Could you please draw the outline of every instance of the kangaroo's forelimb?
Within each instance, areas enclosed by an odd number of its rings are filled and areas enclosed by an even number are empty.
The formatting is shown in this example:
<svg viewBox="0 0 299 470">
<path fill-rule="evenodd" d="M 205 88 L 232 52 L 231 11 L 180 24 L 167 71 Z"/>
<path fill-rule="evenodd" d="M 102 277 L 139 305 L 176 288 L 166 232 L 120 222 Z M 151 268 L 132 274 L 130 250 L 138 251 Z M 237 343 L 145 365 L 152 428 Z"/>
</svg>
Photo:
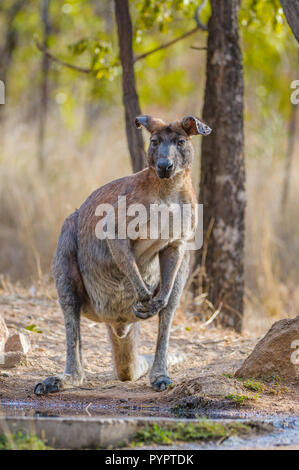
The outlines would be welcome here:
<svg viewBox="0 0 299 470">
<path fill-rule="evenodd" d="M 153 316 L 166 307 L 169 301 L 177 274 L 179 270 L 184 254 L 184 247 L 182 243 L 178 242 L 168 246 L 159 253 L 161 285 L 159 291 L 155 297 L 148 300 L 148 301 L 139 302 L 132 308 L 136 316 L 141 319 L 146 319 Z"/>
</svg>

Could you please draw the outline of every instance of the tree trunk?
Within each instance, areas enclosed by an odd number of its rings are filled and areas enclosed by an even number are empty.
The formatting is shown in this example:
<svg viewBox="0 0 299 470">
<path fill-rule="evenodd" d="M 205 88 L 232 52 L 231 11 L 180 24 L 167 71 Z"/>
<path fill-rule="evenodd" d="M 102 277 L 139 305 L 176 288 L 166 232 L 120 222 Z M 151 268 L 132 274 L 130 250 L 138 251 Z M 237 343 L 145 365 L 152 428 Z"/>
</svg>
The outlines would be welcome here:
<svg viewBox="0 0 299 470">
<path fill-rule="evenodd" d="M 289 123 L 288 136 L 287 148 L 285 162 L 284 175 L 282 189 L 281 210 L 281 214 L 283 217 L 287 206 L 288 197 L 289 195 L 291 174 L 292 172 L 292 161 L 294 153 L 296 136 L 296 119 L 297 105 L 291 103 L 291 114 Z"/>
<path fill-rule="evenodd" d="M 41 69 L 42 67 L 42 78 L 40 94 L 40 117 L 39 121 L 38 142 L 38 157 L 40 169 L 44 167 L 45 159 L 45 147 L 44 143 L 45 139 L 45 132 L 47 116 L 48 104 L 48 90 L 49 82 L 48 78 L 50 62 L 48 56 L 43 53 Z M 42 0 L 41 9 L 41 17 L 43 25 L 43 45 L 47 48 L 50 31 L 49 12 L 50 0 Z"/>
<path fill-rule="evenodd" d="M 290 188 L 290 182 L 292 170 L 292 162 L 296 144 L 297 116 L 297 110 L 298 106 L 296 104 L 290 103 L 291 107 L 291 111 L 288 129 L 288 137 L 286 154 L 285 161 L 284 176 L 282 186 L 281 211 L 281 215 L 284 216 L 284 213 L 287 206 L 287 202 L 289 194 Z M 299 53 L 297 53 L 297 65 L 296 69 L 297 73 L 295 76 L 299 73 Z"/>
<path fill-rule="evenodd" d="M 290 27 L 298 43 L 299 41 L 299 0 L 281 0 L 280 2 L 284 12 L 285 16 Z"/>
<path fill-rule="evenodd" d="M 118 35 L 120 52 L 120 58 L 122 66 L 122 78 L 123 100 L 125 111 L 126 130 L 128 146 L 134 172 L 139 171 L 146 166 L 146 158 L 143 139 L 141 131 L 136 128 L 135 123 L 135 118 L 141 114 L 136 88 L 134 70 L 132 43 L 132 25 L 129 10 L 128 0 L 115 0 L 115 12 L 118 31 Z"/>
<path fill-rule="evenodd" d="M 7 86 L 7 78 L 8 70 L 16 44 L 16 40 L 17 36 L 16 31 L 10 24 L 7 30 L 4 44 L 0 51 L 0 80 L 4 83 L 5 89 L 5 93 L 7 94 L 8 87 Z M 4 146 L 5 130 L 4 114 L 5 112 L 5 105 L 0 105 L 0 138 L 3 146 Z"/>
<path fill-rule="evenodd" d="M 11 7 L 8 11 L 6 21 L 7 27 L 4 39 L 3 47 L 0 47 L 0 80 L 4 82 L 6 95 L 7 95 L 8 88 L 7 79 L 8 71 L 17 42 L 17 31 L 14 26 L 13 22 L 16 16 L 24 6 L 26 0 L 17 0 Z M 0 139 L 3 147 L 4 143 L 4 117 L 5 107 L 3 104 L 0 108 Z"/>
<path fill-rule="evenodd" d="M 208 297 L 215 307 L 221 306 L 220 322 L 225 326 L 230 326 L 241 332 L 243 309 L 244 281 L 244 228 L 245 206 L 245 174 L 243 150 L 243 71 L 238 29 L 238 15 L 240 0 L 211 0 L 212 13 L 209 23 L 206 84 L 203 119 L 213 130 L 210 136 L 202 139 L 202 149 L 200 195 L 200 201 L 203 205 L 204 215 L 204 233 L 207 234 L 213 222 L 213 227 L 209 240 L 205 267 L 207 276 L 205 289 L 208 293 Z"/>
<path fill-rule="evenodd" d="M 17 32 L 13 24 L 14 19 L 23 7 L 25 3 L 25 0 L 18 0 L 13 4 L 7 12 L 7 16 L 5 22 L 7 25 L 3 46 L 0 49 L 0 80 L 5 81 L 7 74 L 7 68 L 11 60 L 14 49 L 15 49 L 17 37 Z"/>
</svg>

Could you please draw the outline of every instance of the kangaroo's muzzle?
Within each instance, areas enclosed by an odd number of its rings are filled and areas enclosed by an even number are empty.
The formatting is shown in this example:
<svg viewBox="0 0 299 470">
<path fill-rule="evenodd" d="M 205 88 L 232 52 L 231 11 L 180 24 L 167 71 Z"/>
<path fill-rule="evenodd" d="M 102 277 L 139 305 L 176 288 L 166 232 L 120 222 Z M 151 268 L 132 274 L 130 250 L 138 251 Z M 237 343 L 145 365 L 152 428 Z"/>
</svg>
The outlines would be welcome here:
<svg viewBox="0 0 299 470">
<path fill-rule="evenodd" d="M 156 171 L 159 178 L 170 178 L 173 172 L 173 168 L 174 166 L 172 162 L 167 158 L 162 158 L 158 160 L 156 167 Z"/>
</svg>

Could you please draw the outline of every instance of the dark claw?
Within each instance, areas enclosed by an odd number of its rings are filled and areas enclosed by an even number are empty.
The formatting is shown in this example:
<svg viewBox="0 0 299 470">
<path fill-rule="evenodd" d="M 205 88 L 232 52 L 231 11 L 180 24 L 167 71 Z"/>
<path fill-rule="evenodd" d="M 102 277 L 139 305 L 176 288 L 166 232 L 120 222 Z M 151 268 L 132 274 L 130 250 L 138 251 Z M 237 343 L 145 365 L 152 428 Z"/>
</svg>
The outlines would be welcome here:
<svg viewBox="0 0 299 470">
<path fill-rule="evenodd" d="M 147 301 L 145 304 L 144 304 L 140 302 L 139 302 L 134 306 L 137 311 L 147 313 L 149 310 L 149 305 Z"/>
<path fill-rule="evenodd" d="M 42 382 L 37 384 L 34 389 L 34 393 L 37 395 L 44 395 L 50 393 L 58 392 L 61 388 L 62 383 L 60 378 L 55 376 L 53 377 L 49 377 Z"/>
<path fill-rule="evenodd" d="M 142 303 L 144 302 L 137 302 L 132 308 L 135 315 L 136 316 L 141 319 L 146 319 L 152 317 L 158 313 L 164 306 L 164 305 L 163 301 L 156 299 L 152 299 L 152 300 Z"/>
<path fill-rule="evenodd" d="M 160 376 L 151 384 L 155 391 L 164 391 L 166 390 L 168 386 L 172 384 L 172 380 L 167 376 Z"/>
<path fill-rule="evenodd" d="M 132 306 L 133 311 L 136 317 L 140 318 L 141 319 L 146 319 L 152 317 L 157 312 L 153 312 L 149 310 L 149 307 L 146 307 L 140 303 L 136 303 L 138 304 Z"/>
</svg>

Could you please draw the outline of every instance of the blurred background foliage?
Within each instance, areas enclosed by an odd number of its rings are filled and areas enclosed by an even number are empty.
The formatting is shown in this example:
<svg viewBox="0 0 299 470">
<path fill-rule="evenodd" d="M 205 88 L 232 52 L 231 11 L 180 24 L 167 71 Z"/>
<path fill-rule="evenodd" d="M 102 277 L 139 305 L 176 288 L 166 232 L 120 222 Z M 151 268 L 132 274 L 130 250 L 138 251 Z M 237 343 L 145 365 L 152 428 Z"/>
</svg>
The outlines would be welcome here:
<svg viewBox="0 0 299 470">
<path fill-rule="evenodd" d="M 91 73 L 81 73 L 55 62 L 50 62 L 49 79 L 49 106 L 46 130 L 46 167 L 42 173 L 38 168 L 36 155 L 40 94 L 42 53 L 37 49 L 36 41 L 42 42 L 41 0 L 27 0 L 11 21 L 9 15 L 15 0 L 0 0 L 0 48 L 4 44 L 8 29 L 14 29 L 16 40 L 6 79 L 6 105 L 0 108 L 0 131 L 2 144 L 0 148 L 0 242 L 1 246 L 0 271 L 13 280 L 28 284 L 49 275 L 49 266 L 62 220 L 98 186 L 131 171 L 124 130 L 118 45 L 112 0 L 50 0 L 49 18 L 51 28 L 47 46 L 53 55 L 69 64 L 89 69 Z M 290 83 L 298 77 L 298 46 L 287 24 L 278 0 L 242 0 L 239 18 L 245 77 L 245 150 L 248 180 L 247 240 L 246 245 L 247 269 L 247 311 L 260 313 L 261 317 L 293 314 L 299 304 L 297 282 L 299 271 L 296 261 L 299 255 L 298 228 L 296 224 L 299 198 L 296 192 L 299 164 L 295 160 L 291 186 L 292 193 L 283 223 L 279 215 L 279 194 L 288 137 L 288 124 L 291 113 Z M 200 116 L 203 102 L 205 73 L 207 32 L 199 31 L 184 40 L 136 62 L 135 69 L 141 111 L 171 120 L 192 113 Z M 195 13 L 202 0 L 129 0 L 134 34 L 134 55 L 138 56 L 195 28 Z M 211 11 L 208 0 L 200 14 L 201 21 L 206 25 Z M 198 158 L 195 163 L 194 182 L 198 189 L 199 169 Z M 194 141 L 198 152 L 199 143 Z"/>
<path fill-rule="evenodd" d="M 120 69 L 118 65 L 118 51 L 112 1 L 106 0 L 70 0 L 66 3 L 52 0 L 50 4 L 51 33 L 47 45 L 54 55 L 67 62 L 93 69 L 89 77 L 53 63 L 51 67 L 51 98 L 59 107 L 68 124 L 72 122 L 73 109 L 81 103 L 86 103 L 86 99 L 99 100 L 101 107 L 120 103 Z M 240 26 L 244 60 L 246 87 L 246 97 L 250 95 L 250 102 L 254 101 L 254 107 L 263 118 L 276 111 L 284 113 L 286 117 L 290 114 L 289 83 L 293 79 L 297 59 L 295 43 L 284 18 L 279 0 L 243 0 L 240 15 Z M 199 74 L 205 65 L 205 52 L 190 50 L 190 44 L 205 46 L 205 34 L 200 32 L 189 39 L 149 56 L 145 60 L 136 63 L 138 90 L 142 107 L 149 105 L 170 106 L 174 99 L 181 99 L 193 93 L 198 85 L 195 74 Z M 195 27 L 194 13 L 202 0 L 131 0 L 131 13 L 134 29 L 134 50 L 137 55 L 157 47 L 162 43 L 178 36 Z M 38 0 L 27 0 L 25 6 L 14 19 L 13 23 L 19 38 L 10 70 L 8 83 L 10 104 L 16 104 L 22 99 L 36 106 L 36 94 L 34 90 L 40 81 L 40 56 L 33 38 L 42 39 L 42 27 Z M 1 3 L 0 21 L 2 36 L 6 32 L 5 13 L 13 1 L 7 0 Z M 201 15 L 202 22 L 207 23 L 210 12 L 208 1 Z"/>
</svg>

